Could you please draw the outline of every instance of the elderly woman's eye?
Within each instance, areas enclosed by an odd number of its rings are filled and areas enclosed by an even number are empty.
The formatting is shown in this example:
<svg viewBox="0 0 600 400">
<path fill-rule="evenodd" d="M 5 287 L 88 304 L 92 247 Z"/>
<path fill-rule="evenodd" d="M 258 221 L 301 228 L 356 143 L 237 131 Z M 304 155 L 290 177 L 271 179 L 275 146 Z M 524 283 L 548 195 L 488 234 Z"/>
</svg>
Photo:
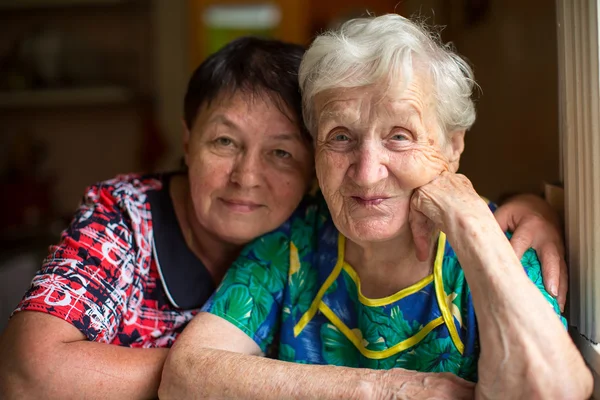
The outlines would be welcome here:
<svg viewBox="0 0 600 400">
<path fill-rule="evenodd" d="M 345 134 L 341 133 L 334 135 L 334 140 L 337 141 L 348 141 L 349 139 L 349 137 Z"/>
<path fill-rule="evenodd" d="M 407 140 L 408 139 L 405 135 L 399 134 L 397 134 L 392 136 L 392 140 L 401 141 Z"/>
<path fill-rule="evenodd" d="M 291 157 L 291 154 L 288 152 L 284 150 L 279 149 L 275 149 L 273 152 L 273 153 L 277 158 L 286 159 Z"/>
</svg>

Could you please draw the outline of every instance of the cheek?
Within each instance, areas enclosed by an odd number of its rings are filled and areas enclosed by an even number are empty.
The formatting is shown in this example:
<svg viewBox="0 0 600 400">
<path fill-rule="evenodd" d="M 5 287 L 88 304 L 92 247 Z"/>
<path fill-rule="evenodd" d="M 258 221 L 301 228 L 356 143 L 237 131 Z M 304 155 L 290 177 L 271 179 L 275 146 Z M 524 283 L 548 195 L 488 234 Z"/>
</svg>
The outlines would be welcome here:
<svg viewBox="0 0 600 400">
<path fill-rule="evenodd" d="M 210 194 L 213 190 L 226 187 L 229 177 L 229 172 L 231 168 L 231 162 L 225 159 L 216 157 L 204 156 L 201 154 L 190 158 L 188 166 L 190 185 L 194 195 L 206 196 Z"/>
<path fill-rule="evenodd" d="M 391 166 L 394 174 L 403 187 L 413 189 L 424 185 L 430 182 L 434 179 L 443 171 L 447 169 L 447 163 L 438 151 L 426 149 L 428 150 L 415 150 L 400 154 L 392 160 Z"/>
<path fill-rule="evenodd" d="M 320 151 L 316 153 L 315 162 L 315 169 L 320 188 L 323 193 L 329 193 L 338 189 L 343 181 L 347 169 L 348 161 L 344 155 L 334 152 Z"/>
<path fill-rule="evenodd" d="M 314 158 L 312 152 L 306 154 L 301 160 L 285 168 L 265 164 L 265 177 L 267 182 L 267 186 L 272 195 L 279 204 L 287 204 L 296 201 L 299 203 L 300 200 L 308 190 L 314 179 Z M 292 205 L 295 208 L 297 204 Z"/>
<path fill-rule="evenodd" d="M 307 190 L 308 182 L 305 175 L 298 173 L 293 175 L 277 173 L 270 174 L 268 189 L 271 204 L 270 207 L 272 212 L 283 218 L 282 223 L 288 218 L 291 213 L 299 204 Z"/>
</svg>

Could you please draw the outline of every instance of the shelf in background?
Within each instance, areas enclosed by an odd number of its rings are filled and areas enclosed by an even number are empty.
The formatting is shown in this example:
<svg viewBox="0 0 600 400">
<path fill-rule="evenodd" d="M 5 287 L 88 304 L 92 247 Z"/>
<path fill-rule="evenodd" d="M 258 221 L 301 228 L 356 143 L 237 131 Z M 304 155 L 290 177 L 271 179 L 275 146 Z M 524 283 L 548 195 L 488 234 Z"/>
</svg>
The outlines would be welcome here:
<svg viewBox="0 0 600 400">
<path fill-rule="evenodd" d="M 132 102 L 136 97 L 135 92 L 127 88 L 118 86 L 104 86 L 102 87 L 76 88 L 67 88 L 35 90 L 0 92 L 0 109 L 15 108 L 45 108 L 67 106 L 86 106 L 116 104 L 121 104 Z"/>
<path fill-rule="evenodd" d="M 104 6 L 132 3 L 134 0 L 0 0 L 0 10 L 26 10 L 48 8 L 53 8 L 77 6 Z"/>
</svg>

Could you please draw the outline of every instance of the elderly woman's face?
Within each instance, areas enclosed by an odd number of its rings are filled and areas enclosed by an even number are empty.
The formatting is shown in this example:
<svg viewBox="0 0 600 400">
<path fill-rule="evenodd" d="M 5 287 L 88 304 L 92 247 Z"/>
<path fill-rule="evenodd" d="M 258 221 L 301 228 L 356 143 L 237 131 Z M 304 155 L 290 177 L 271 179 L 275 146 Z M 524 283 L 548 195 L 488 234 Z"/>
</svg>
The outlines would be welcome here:
<svg viewBox="0 0 600 400">
<path fill-rule="evenodd" d="M 415 189 L 431 181 L 444 170 L 451 169 L 448 161 L 452 154 L 444 142 L 444 136 L 437 120 L 429 82 L 416 74 L 408 87 L 376 85 L 358 88 L 330 90 L 317 95 L 314 104 L 318 127 L 316 150 L 316 170 L 319 183 L 336 225 L 342 234 L 356 242 L 384 241 L 409 232 L 408 215 L 411 195 Z"/>
<path fill-rule="evenodd" d="M 302 138 L 298 125 L 289 120 L 267 96 L 253 96 L 241 93 L 215 100 L 210 106 L 201 108 L 191 132 L 187 132 L 184 145 L 189 173 L 191 195 L 196 217 L 203 228 L 223 240 L 238 244 L 247 242 L 281 225 L 291 214 L 301 200 L 313 175 L 313 156 L 311 147 Z"/>
</svg>

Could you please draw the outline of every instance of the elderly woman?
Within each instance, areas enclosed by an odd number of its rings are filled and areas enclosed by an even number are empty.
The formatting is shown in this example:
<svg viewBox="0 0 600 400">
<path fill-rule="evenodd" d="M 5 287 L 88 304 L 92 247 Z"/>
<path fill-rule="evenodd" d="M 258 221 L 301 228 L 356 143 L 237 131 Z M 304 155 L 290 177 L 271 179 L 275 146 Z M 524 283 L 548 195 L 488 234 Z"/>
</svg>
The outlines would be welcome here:
<svg viewBox="0 0 600 400">
<path fill-rule="evenodd" d="M 299 73 L 305 120 L 315 142 L 316 171 L 322 195 L 303 204 L 283 227 L 248 246 L 226 275 L 218 291 L 182 335 L 167 359 L 160 391 L 161 398 L 202 397 L 252 398 L 466 398 L 583 399 L 591 394 L 591 376 L 564 328 L 556 300 L 544 290 L 537 254 L 529 249 L 520 262 L 487 206 L 465 177 L 456 173 L 464 146 L 464 135 L 476 119 L 471 94 L 474 83 L 471 70 L 462 59 L 417 25 L 397 15 L 351 20 L 338 31 L 319 36 L 304 57 Z M 429 238 L 414 235 L 414 224 L 436 228 Z M 267 354 L 277 341 L 280 361 L 250 356 Z M 330 364 L 322 367 L 290 363 Z"/>
</svg>

